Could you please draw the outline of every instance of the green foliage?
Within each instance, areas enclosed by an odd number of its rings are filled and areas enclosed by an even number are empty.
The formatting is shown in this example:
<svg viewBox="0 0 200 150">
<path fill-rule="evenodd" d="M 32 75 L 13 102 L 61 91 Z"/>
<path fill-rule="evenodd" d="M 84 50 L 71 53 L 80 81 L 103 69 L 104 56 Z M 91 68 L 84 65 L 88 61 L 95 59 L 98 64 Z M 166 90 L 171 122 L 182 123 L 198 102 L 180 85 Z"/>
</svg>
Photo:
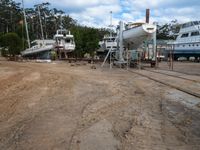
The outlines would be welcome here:
<svg viewBox="0 0 200 150">
<path fill-rule="evenodd" d="M 6 34 L 2 36 L 1 35 L 0 44 L 2 46 L 4 50 L 8 50 L 8 54 L 11 56 L 16 56 L 14 55 L 20 54 L 20 52 L 22 48 L 22 41 L 19 36 L 15 33 L 8 33 Z"/>
<path fill-rule="evenodd" d="M 51 60 L 55 60 L 57 57 L 57 53 L 55 51 L 51 51 L 50 55 L 51 59 Z"/>
<path fill-rule="evenodd" d="M 170 40 L 172 39 L 173 40 L 175 39 L 178 32 L 179 32 L 181 25 L 176 21 L 178 20 L 173 20 L 169 23 L 167 23 L 163 25 L 157 25 L 157 39 Z"/>
<path fill-rule="evenodd" d="M 101 33 L 99 29 L 92 28 L 80 26 L 75 26 L 71 28 L 72 33 L 74 36 L 76 44 L 76 48 L 74 52 L 74 55 L 77 57 L 83 57 L 85 53 L 89 53 L 92 57 L 93 56 L 95 51 L 96 51 L 98 47 L 98 43 L 101 38 L 99 33 Z"/>
<path fill-rule="evenodd" d="M 10 32 L 15 32 L 16 29 L 19 24 L 19 22 L 22 18 L 22 12 L 20 7 L 20 3 L 17 3 L 12 0 L 0 0 L 0 32 L 5 32 L 3 33 Z"/>
</svg>

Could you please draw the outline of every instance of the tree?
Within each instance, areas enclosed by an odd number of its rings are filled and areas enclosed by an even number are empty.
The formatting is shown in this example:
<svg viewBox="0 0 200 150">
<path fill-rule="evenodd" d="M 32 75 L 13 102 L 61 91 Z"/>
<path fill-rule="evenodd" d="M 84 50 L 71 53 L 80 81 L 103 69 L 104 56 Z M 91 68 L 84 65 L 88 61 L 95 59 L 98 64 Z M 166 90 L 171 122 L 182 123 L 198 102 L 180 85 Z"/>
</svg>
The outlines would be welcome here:
<svg viewBox="0 0 200 150">
<path fill-rule="evenodd" d="M 163 25 L 157 25 L 157 39 L 161 39 L 165 40 L 174 39 L 176 38 L 178 31 L 179 33 L 180 27 L 181 25 L 176 21 L 178 20 L 173 20 L 169 23 L 167 23 Z"/>
<path fill-rule="evenodd" d="M 92 57 L 94 54 L 94 53 L 98 47 L 98 43 L 101 38 L 100 39 L 100 35 L 101 31 L 99 29 L 91 28 L 85 26 L 81 26 L 77 25 L 69 29 L 73 32 L 72 33 L 74 36 L 76 44 L 76 48 L 74 52 L 74 54 L 78 57 L 83 57 L 85 53 L 89 53 Z"/>
<path fill-rule="evenodd" d="M 15 33 L 6 33 L 5 35 L 1 36 L 0 43 L 0 45 L 4 48 L 2 49 L 6 49 L 8 50 L 8 54 L 11 56 L 16 56 L 14 55 L 20 54 L 20 52 L 22 49 L 22 41 L 19 36 Z"/>
<path fill-rule="evenodd" d="M 15 32 L 16 29 L 20 20 L 22 19 L 22 12 L 20 7 L 20 3 L 17 3 L 11 0 L 0 0 L 0 32 L 8 33 L 9 32 Z"/>
</svg>

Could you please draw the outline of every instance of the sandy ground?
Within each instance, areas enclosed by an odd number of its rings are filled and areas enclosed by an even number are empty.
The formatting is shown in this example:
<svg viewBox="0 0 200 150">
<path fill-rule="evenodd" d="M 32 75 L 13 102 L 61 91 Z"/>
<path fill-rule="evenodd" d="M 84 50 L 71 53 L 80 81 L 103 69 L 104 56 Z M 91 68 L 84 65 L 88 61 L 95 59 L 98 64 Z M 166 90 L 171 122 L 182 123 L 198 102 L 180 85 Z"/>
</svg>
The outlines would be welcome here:
<svg viewBox="0 0 200 150">
<path fill-rule="evenodd" d="M 110 70 L 101 68 L 97 65 L 97 69 L 91 69 L 91 65 L 87 65 L 79 64 L 71 66 L 71 64 L 60 62 L 46 64 L 44 63 L 21 63 L 0 61 L 0 149 L 5 150 L 104 150 L 179 150 L 200 150 L 200 99 L 156 82 L 125 70 L 117 69 Z M 195 76 L 196 81 L 200 81 L 200 77 Z M 199 90 L 197 84 L 197 91 Z"/>
</svg>

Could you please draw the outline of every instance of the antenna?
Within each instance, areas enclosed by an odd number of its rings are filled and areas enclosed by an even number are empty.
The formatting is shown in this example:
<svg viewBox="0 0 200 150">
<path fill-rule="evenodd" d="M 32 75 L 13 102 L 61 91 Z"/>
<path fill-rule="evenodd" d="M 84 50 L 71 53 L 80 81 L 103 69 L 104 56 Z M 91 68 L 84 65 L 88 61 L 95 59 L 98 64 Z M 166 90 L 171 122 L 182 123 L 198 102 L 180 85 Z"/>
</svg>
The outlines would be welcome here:
<svg viewBox="0 0 200 150">
<path fill-rule="evenodd" d="M 25 26 L 27 38 L 29 49 L 30 47 L 30 40 L 29 36 L 27 23 L 25 10 L 24 7 L 24 1 L 22 0 L 22 4 L 24 17 Z"/>
</svg>

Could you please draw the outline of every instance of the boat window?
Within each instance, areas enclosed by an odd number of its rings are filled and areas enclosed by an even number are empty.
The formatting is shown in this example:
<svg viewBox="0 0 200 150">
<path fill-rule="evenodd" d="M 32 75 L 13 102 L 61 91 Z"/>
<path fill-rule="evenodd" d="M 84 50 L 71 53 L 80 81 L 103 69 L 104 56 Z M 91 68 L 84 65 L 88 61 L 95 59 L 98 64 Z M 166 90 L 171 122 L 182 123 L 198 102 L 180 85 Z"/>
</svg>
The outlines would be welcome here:
<svg viewBox="0 0 200 150">
<path fill-rule="evenodd" d="M 200 21 L 194 21 L 192 22 L 186 23 L 182 25 L 182 28 L 186 28 L 191 26 L 198 25 L 200 24 Z"/>
<path fill-rule="evenodd" d="M 195 46 L 200 46 L 198 44 Z"/>
<path fill-rule="evenodd" d="M 31 47 L 34 46 L 38 45 L 37 42 L 32 42 L 31 45 Z"/>
<path fill-rule="evenodd" d="M 53 45 L 53 43 L 46 43 L 46 45 Z"/>
<path fill-rule="evenodd" d="M 186 23 L 182 25 L 182 28 L 186 28 L 192 25 L 190 24 L 192 23 Z"/>
<path fill-rule="evenodd" d="M 195 31 L 197 32 L 193 32 L 192 31 L 191 36 L 196 36 L 200 35 L 199 31 Z"/>
<path fill-rule="evenodd" d="M 186 34 L 182 34 L 181 37 L 181 38 L 188 37 L 189 33 L 184 33 Z"/>
<path fill-rule="evenodd" d="M 69 39 L 64 40 L 67 42 L 65 43 L 70 43 L 71 40 Z"/>
<path fill-rule="evenodd" d="M 195 25 L 199 25 L 200 23 L 199 21 L 194 21 L 193 24 Z"/>
</svg>

